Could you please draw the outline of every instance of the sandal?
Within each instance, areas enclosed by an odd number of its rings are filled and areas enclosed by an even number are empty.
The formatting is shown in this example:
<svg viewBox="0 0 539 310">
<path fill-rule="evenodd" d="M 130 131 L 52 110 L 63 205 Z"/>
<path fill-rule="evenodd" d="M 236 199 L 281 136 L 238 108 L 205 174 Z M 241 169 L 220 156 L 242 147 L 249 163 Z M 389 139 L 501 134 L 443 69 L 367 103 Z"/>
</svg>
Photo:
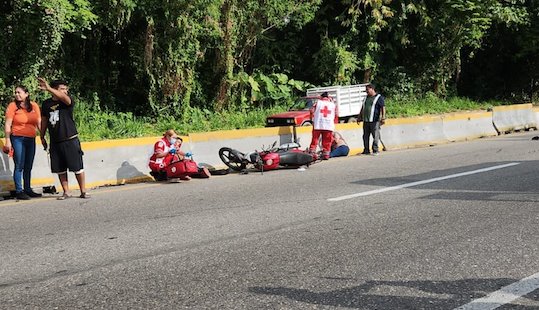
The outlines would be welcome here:
<svg viewBox="0 0 539 310">
<path fill-rule="evenodd" d="M 91 196 L 86 192 L 82 192 L 79 197 L 79 198 L 86 199 L 91 198 Z"/>
<path fill-rule="evenodd" d="M 208 168 L 206 167 L 202 167 L 200 172 L 200 176 L 203 178 L 207 178 L 211 177 L 211 174 Z"/>
<path fill-rule="evenodd" d="M 64 195 L 57 197 L 57 200 L 64 200 L 68 198 L 71 198 L 71 196 L 66 194 L 62 194 Z"/>
</svg>

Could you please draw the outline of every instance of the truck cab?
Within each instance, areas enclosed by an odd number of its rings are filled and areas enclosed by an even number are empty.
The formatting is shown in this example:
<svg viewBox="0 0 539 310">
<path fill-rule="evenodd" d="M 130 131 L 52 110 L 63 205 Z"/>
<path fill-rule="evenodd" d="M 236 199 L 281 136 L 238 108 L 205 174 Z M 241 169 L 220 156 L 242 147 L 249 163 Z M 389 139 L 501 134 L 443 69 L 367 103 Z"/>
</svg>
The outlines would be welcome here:
<svg viewBox="0 0 539 310">
<path fill-rule="evenodd" d="M 318 96 L 307 96 L 305 97 L 300 97 L 289 110 L 289 111 L 272 115 L 266 118 L 266 127 L 287 126 L 312 126 L 312 121 L 310 117 L 310 110 L 314 104 L 320 97 Z"/>
</svg>

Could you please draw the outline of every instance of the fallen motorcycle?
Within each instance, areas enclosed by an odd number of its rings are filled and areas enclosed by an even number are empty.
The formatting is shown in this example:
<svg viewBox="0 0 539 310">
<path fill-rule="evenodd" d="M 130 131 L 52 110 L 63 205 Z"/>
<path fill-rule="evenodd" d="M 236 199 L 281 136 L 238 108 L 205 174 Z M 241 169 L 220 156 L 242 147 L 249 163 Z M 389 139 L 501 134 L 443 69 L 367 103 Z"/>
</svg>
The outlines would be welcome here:
<svg viewBox="0 0 539 310">
<path fill-rule="evenodd" d="M 256 151 L 248 153 L 243 153 L 237 150 L 228 147 L 224 147 L 219 150 L 219 157 L 228 167 L 235 171 L 245 171 L 250 166 L 251 166 L 260 171 L 264 171 L 277 169 L 281 167 L 295 168 L 303 166 L 308 166 L 318 160 L 319 156 L 300 149 L 299 143 L 288 143 L 276 147 L 276 141 L 271 146 L 260 151 Z"/>
</svg>

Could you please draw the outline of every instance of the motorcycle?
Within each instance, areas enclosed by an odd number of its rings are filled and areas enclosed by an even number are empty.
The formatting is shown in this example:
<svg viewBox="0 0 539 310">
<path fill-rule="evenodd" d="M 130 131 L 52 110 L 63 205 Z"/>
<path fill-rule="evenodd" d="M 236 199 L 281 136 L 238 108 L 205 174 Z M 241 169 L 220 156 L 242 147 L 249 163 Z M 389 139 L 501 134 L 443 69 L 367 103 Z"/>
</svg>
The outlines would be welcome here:
<svg viewBox="0 0 539 310">
<path fill-rule="evenodd" d="M 246 153 L 246 154 L 234 149 L 227 147 L 222 147 L 219 151 L 219 157 L 229 168 L 235 171 L 246 171 L 248 166 L 252 166 L 259 171 L 275 170 L 281 167 L 295 168 L 303 166 L 308 166 L 320 158 L 318 154 L 312 154 L 305 150 L 301 150 L 299 144 L 295 143 L 288 143 L 276 147 L 276 141 L 270 147 L 262 148 L 262 151 L 257 151 Z"/>
</svg>

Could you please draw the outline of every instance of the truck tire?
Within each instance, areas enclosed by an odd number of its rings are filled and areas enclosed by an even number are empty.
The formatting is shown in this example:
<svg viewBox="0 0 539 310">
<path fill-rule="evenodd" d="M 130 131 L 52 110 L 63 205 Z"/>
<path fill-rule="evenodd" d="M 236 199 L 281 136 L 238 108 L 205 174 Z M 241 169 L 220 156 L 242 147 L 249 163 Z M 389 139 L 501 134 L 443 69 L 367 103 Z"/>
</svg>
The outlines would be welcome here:
<svg viewBox="0 0 539 310">
<path fill-rule="evenodd" d="M 301 126 L 312 126 L 312 123 L 310 121 L 306 121 L 302 123 Z"/>
</svg>

